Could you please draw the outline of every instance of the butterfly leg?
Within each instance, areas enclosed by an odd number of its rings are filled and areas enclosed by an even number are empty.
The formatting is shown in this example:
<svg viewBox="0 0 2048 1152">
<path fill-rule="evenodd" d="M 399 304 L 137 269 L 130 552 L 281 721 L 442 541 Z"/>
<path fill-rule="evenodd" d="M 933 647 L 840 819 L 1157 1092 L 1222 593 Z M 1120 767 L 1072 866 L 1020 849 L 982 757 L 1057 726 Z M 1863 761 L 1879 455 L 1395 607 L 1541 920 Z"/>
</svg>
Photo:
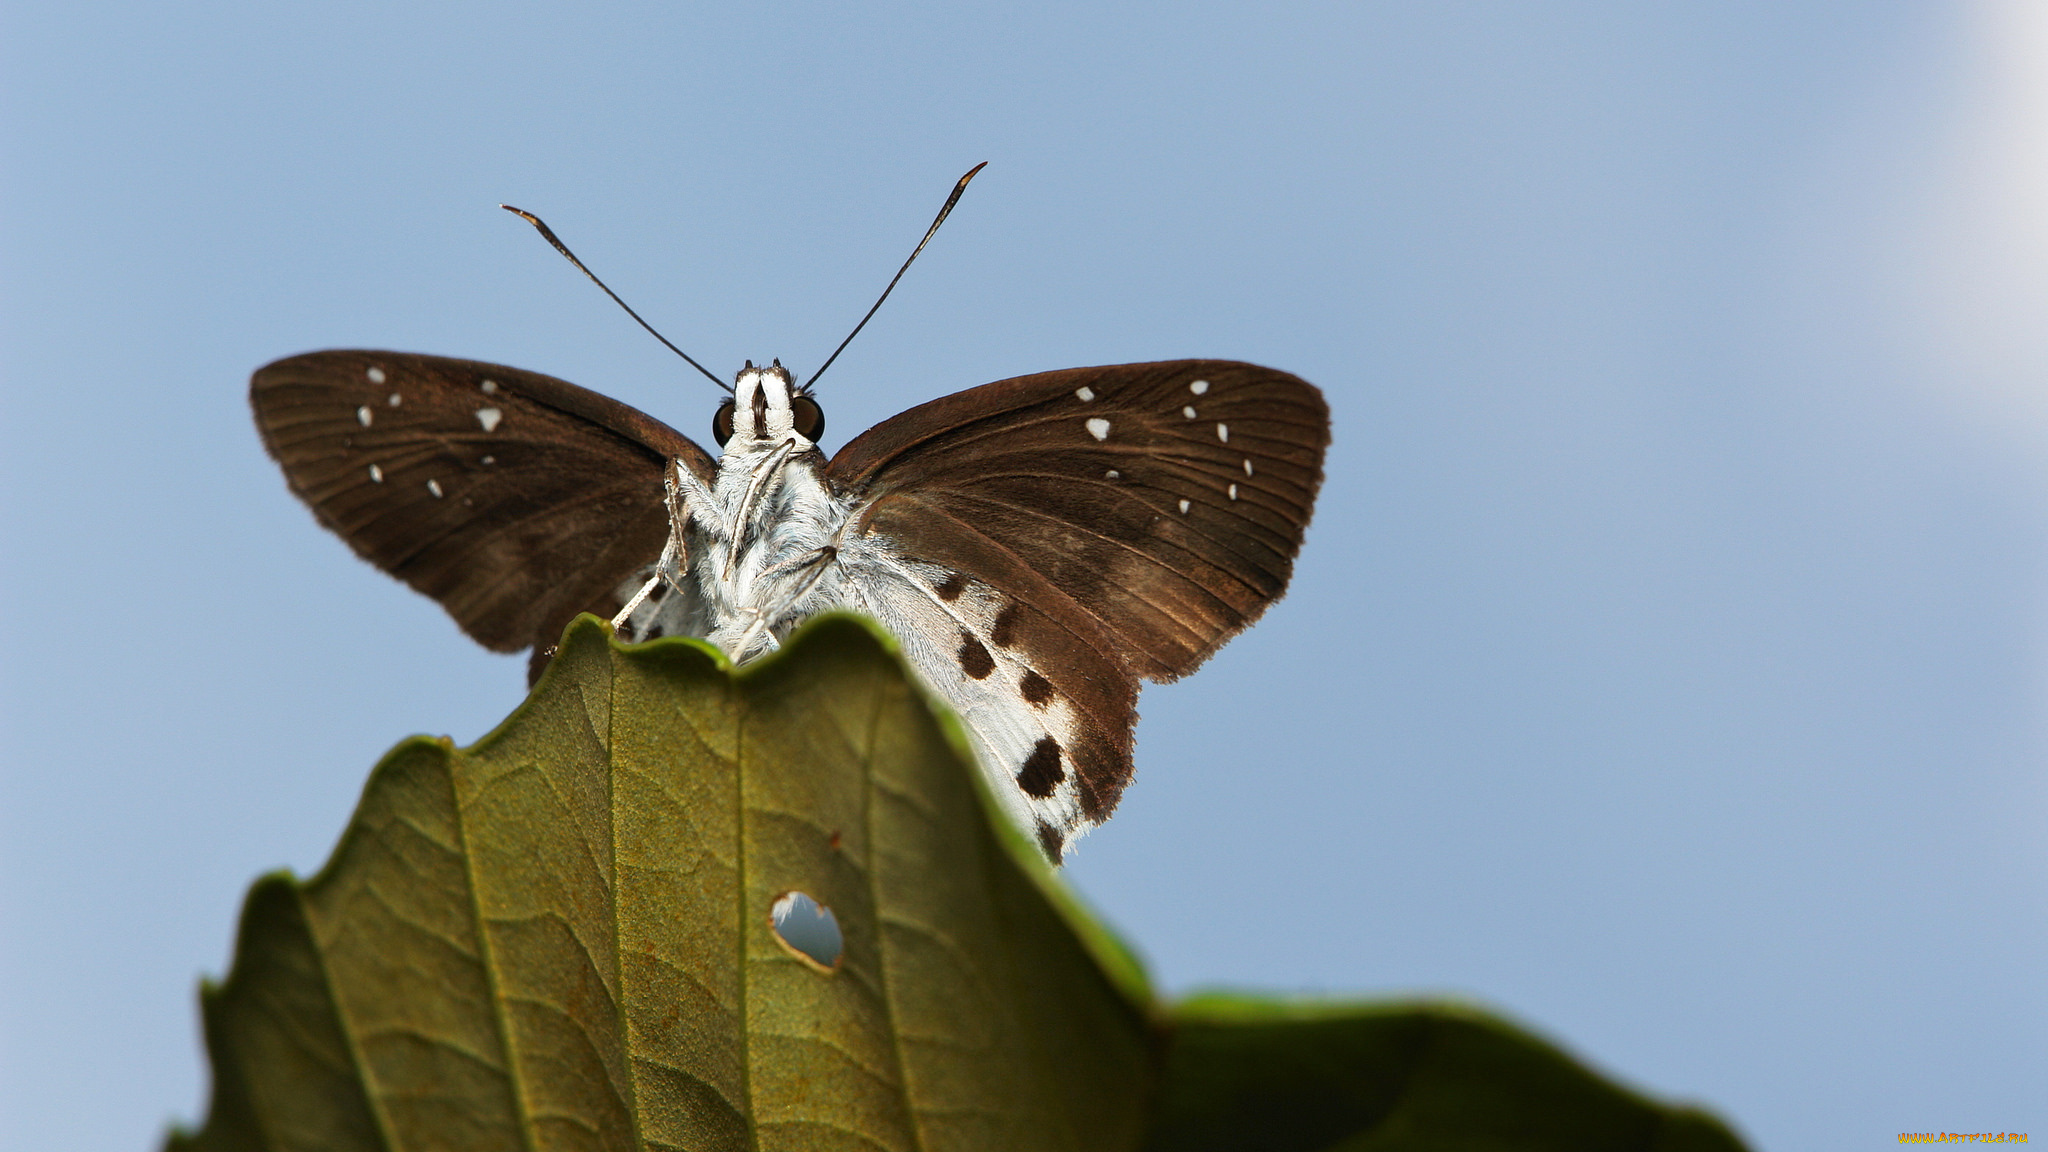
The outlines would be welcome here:
<svg viewBox="0 0 2048 1152">
<path fill-rule="evenodd" d="M 679 461 L 671 460 L 669 474 L 665 479 L 665 501 L 669 514 L 671 530 L 670 536 L 649 578 L 612 620 L 615 631 L 622 628 L 658 586 L 665 583 L 676 593 L 685 593 L 680 578 L 687 565 L 687 529 L 691 513 L 688 498 L 681 492 L 684 476 L 694 479 Z M 706 500 L 698 506 L 708 506 L 710 502 Z"/>
<path fill-rule="evenodd" d="M 710 489 L 689 469 L 678 460 L 671 460 L 671 474 L 664 485 L 680 498 L 690 515 L 714 535 L 723 538 L 731 538 L 732 527 L 723 516 L 721 508 Z M 676 506 L 671 502 L 672 527 L 675 522 Z"/>
<path fill-rule="evenodd" d="M 771 623 L 802 601 L 837 560 L 838 549 L 828 544 L 802 558 L 784 563 L 762 573 L 762 579 L 808 569 L 798 584 L 778 598 L 776 602 L 766 607 L 754 606 L 740 610 L 753 618 L 751 622 L 729 651 L 736 663 L 742 661 L 756 637 L 764 635 L 771 651 L 780 647 L 779 640 L 767 629 Z"/>
<path fill-rule="evenodd" d="M 669 547 L 664 551 L 664 559 L 671 562 L 657 564 L 656 575 L 664 580 L 675 594 L 688 595 L 681 580 L 689 564 L 687 536 L 692 506 L 682 490 L 685 475 L 696 484 L 696 490 L 703 491 L 703 486 L 679 461 L 671 459 L 670 474 L 665 483 L 665 500 L 669 512 L 671 531 Z M 706 507 L 710 504 L 708 491 L 703 499 L 698 501 L 696 507 Z"/>
<path fill-rule="evenodd" d="M 732 519 L 732 532 L 727 534 L 734 547 L 728 552 L 722 575 L 724 579 L 730 580 L 741 552 L 740 543 L 737 534 L 745 530 L 756 504 L 762 495 L 770 479 L 777 477 L 795 449 L 795 440 L 790 440 L 780 445 L 755 467 L 748 486 Z"/>
<path fill-rule="evenodd" d="M 674 583 L 669 573 L 676 563 L 677 543 L 672 539 L 664 548 L 653 572 L 636 593 L 614 617 L 611 622 L 615 631 L 622 629 L 655 589 L 665 582 Z"/>
</svg>

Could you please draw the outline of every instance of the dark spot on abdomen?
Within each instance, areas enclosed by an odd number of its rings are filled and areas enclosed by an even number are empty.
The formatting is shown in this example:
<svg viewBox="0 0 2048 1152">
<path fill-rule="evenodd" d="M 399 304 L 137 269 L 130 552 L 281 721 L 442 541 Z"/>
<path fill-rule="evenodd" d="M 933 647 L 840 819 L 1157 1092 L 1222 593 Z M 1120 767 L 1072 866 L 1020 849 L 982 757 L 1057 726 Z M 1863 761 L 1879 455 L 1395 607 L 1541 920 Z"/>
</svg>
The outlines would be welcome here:
<svg viewBox="0 0 2048 1152">
<path fill-rule="evenodd" d="M 958 657 L 962 670 L 970 677 L 976 680 L 984 679 L 991 674 L 995 666 L 992 657 L 980 641 L 970 634 L 963 632 Z"/>
<path fill-rule="evenodd" d="M 1015 602 L 1005 604 L 994 620 L 990 635 L 991 641 L 999 647 L 1008 648 L 1013 643 L 1017 609 Z"/>
<path fill-rule="evenodd" d="M 1027 670 L 1020 681 L 1021 693 L 1026 702 L 1037 707 L 1042 707 L 1052 699 L 1053 689 L 1049 681 L 1034 670 Z"/>
<path fill-rule="evenodd" d="M 1051 736 L 1041 737 L 1015 777 L 1017 784 L 1028 795 L 1038 799 L 1046 799 L 1053 795 L 1055 789 L 1066 777 L 1060 745 Z"/>
<path fill-rule="evenodd" d="M 1050 861 L 1056 865 L 1062 862 L 1064 835 L 1059 830 L 1049 823 L 1041 820 L 1036 823 L 1036 834 L 1039 845 Z"/>
</svg>

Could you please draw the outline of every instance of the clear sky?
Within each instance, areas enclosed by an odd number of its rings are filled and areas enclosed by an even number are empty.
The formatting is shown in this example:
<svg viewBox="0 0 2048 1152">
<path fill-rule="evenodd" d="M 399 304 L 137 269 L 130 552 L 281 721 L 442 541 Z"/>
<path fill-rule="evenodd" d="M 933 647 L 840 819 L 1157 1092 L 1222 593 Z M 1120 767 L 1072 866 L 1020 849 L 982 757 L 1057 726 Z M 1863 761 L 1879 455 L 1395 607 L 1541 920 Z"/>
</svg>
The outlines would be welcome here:
<svg viewBox="0 0 2048 1152">
<path fill-rule="evenodd" d="M 2037 4 L 1848 2 L 869 5 L 12 3 L 0 7 L 0 718 L 0 1148 L 136 1150 L 204 1105 L 194 988 L 224 967 L 242 892 L 260 871 L 322 863 L 379 753 L 414 731 L 475 739 L 519 702 L 522 663 L 477 651 L 433 605 L 354 560 L 287 493 L 246 415 L 247 374 L 271 358 L 320 347 L 384 347 L 495 360 L 580 381 L 704 435 L 715 396 L 496 204 L 538 211 L 658 327 L 723 374 L 748 357 L 814 366 L 866 307 L 962 170 L 990 161 L 945 231 L 823 386 L 833 445 L 906 406 L 994 378 L 1075 365 L 1210 355 L 1273 364 L 1321 385 L 1335 413 L 1328 481 L 1289 597 L 1191 679 L 1144 694 L 1137 783 L 1067 872 L 1175 991 L 1213 984 L 1353 996 L 1450 995 L 1493 1006 L 1647 1091 L 1708 1102 L 1766 1149 L 1866 1149 L 1908 1130 L 2048 1131 L 2048 18 Z"/>
</svg>

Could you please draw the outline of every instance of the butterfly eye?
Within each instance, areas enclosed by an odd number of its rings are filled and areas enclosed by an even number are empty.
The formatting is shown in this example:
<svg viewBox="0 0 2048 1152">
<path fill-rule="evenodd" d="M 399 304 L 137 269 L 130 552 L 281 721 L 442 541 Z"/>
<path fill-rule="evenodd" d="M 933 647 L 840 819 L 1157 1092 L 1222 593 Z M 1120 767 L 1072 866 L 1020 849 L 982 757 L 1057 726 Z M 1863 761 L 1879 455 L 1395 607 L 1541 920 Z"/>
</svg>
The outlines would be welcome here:
<svg viewBox="0 0 2048 1152">
<path fill-rule="evenodd" d="M 821 437 L 825 424 L 824 416 L 821 408 L 811 396 L 799 394 L 792 398 L 792 414 L 795 431 L 806 439 L 815 442 Z"/>
<path fill-rule="evenodd" d="M 713 436 L 716 442 L 722 449 L 734 433 L 734 420 L 735 404 L 733 400 L 728 399 L 720 405 L 715 414 L 712 425 Z"/>
</svg>

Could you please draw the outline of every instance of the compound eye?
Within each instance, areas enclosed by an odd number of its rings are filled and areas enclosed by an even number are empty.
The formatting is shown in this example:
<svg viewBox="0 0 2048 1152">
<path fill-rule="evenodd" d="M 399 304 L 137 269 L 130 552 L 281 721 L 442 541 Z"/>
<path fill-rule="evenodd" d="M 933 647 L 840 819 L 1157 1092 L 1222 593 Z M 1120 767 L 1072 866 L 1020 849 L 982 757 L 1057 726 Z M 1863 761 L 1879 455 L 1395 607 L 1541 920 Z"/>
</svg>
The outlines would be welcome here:
<svg viewBox="0 0 2048 1152">
<path fill-rule="evenodd" d="M 822 435 L 825 424 L 823 412 L 818 403 L 810 395 L 798 394 L 792 398 L 791 406 L 794 429 L 798 434 L 815 443 Z"/>
<path fill-rule="evenodd" d="M 712 424 L 713 438 L 722 449 L 732 437 L 734 430 L 735 401 L 727 399 L 720 405 L 715 414 Z"/>
</svg>

